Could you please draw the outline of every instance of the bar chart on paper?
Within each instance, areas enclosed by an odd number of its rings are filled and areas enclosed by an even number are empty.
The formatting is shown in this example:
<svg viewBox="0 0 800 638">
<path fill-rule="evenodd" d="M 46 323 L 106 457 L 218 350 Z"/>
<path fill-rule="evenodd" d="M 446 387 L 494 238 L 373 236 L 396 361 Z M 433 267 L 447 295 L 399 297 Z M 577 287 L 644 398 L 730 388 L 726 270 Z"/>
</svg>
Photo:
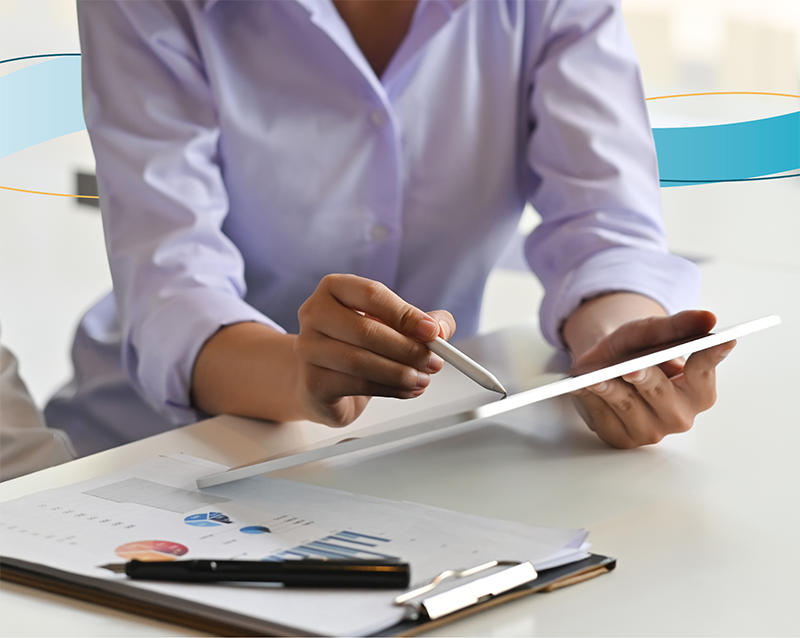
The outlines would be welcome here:
<svg viewBox="0 0 800 638">
<path fill-rule="evenodd" d="M 341 531 L 273 555 L 264 560 L 284 560 L 310 558 L 321 559 L 382 560 L 400 560 L 399 557 L 380 552 L 381 544 L 391 543 L 391 539 L 373 536 L 350 531 Z"/>
</svg>

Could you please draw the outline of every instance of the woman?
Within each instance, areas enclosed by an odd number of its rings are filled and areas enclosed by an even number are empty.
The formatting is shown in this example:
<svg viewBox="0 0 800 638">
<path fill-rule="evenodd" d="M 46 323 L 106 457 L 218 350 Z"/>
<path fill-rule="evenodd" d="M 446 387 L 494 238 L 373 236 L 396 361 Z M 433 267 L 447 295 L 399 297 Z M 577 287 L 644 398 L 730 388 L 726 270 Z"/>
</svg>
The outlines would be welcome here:
<svg viewBox="0 0 800 638">
<path fill-rule="evenodd" d="M 715 321 L 710 312 L 679 312 L 694 305 L 700 278 L 694 266 L 666 252 L 656 162 L 636 61 L 617 2 L 606 0 L 459 2 L 453 0 L 186 2 L 79 2 L 86 120 L 95 150 L 114 294 L 87 314 L 75 342 L 76 380 L 48 405 L 49 421 L 69 431 L 83 454 L 144 436 L 207 413 L 228 413 L 277 420 L 311 419 L 338 427 L 360 415 L 370 396 L 415 397 L 443 364 L 423 345 L 437 335 L 474 334 L 486 277 L 514 231 L 526 200 L 533 201 L 543 220 L 526 242 L 527 259 L 546 288 L 541 322 L 545 336 L 583 363 L 709 330 Z M 728 344 L 660 369 L 649 369 L 580 393 L 588 424 L 608 443 L 622 448 L 645 444 L 690 427 L 695 415 L 714 403 L 714 368 L 732 346 Z"/>
</svg>

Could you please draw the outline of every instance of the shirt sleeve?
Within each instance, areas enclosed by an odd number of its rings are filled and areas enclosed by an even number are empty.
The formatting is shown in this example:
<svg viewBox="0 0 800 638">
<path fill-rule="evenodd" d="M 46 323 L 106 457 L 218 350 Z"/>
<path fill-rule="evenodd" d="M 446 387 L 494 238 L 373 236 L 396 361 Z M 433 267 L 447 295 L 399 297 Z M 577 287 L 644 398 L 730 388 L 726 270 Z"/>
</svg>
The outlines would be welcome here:
<svg viewBox="0 0 800 638">
<path fill-rule="evenodd" d="M 46 427 L 42 414 L 35 404 L 18 372 L 17 360 L 9 350 L 0 344 L 0 482 L 75 459 L 76 454 L 69 438 L 63 431 Z"/>
<path fill-rule="evenodd" d="M 81 40 L 85 119 L 95 153 L 105 236 L 122 334 L 122 362 L 130 378 L 152 405 L 177 423 L 194 420 L 189 397 L 192 368 L 202 345 L 222 326 L 244 321 L 259 322 L 282 329 L 243 300 L 246 290 L 242 255 L 220 229 L 229 207 L 218 156 L 219 131 L 212 90 L 208 83 L 192 23 L 191 6 L 178 2 L 79 1 L 78 11 Z"/>
<path fill-rule="evenodd" d="M 540 46 L 532 53 L 529 73 L 529 104 L 532 127 L 526 151 L 531 174 L 531 199 L 543 220 L 526 241 L 526 257 L 547 291 L 541 309 L 542 331 L 551 343 L 561 346 L 560 327 L 582 301 L 606 292 L 625 291 L 640 293 L 658 301 L 670 314 L 694 306 L 699 295 L 700 273 L 693 263 L 668 253 L 664 232 L 656 155 L 636 55 L 624 24 L 619 2 L 612 0 L 574 0 L 548 3 L 541 22 Z"/>
</svg>

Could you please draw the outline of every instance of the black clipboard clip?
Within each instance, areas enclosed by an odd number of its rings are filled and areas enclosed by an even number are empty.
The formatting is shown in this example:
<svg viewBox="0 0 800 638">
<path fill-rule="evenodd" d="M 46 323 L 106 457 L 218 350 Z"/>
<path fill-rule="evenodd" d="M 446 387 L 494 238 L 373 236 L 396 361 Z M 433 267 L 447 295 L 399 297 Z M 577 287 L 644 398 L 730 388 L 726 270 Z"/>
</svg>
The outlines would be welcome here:
<svg viewBox="0 0 800 638">
<path fill-rule="evenodd" d="M 539 576 L 530 562 L 508 561 L 492 561 L 464 570 L 448 570 L 439 574 L 426 584 L 414 588 L 394 598 L 394 605 L 406 607 L 409 619 L 414 620 L 422 618 L 434 620 L 478 604 L 533 581 Z M 450 579 L 468 579 L 468 582 L 442 590 L 441 583 L 446 582 L 450 585 Z M 496 570 L 475 580 L 472 577 L 492 570 Z"/>
</svg>

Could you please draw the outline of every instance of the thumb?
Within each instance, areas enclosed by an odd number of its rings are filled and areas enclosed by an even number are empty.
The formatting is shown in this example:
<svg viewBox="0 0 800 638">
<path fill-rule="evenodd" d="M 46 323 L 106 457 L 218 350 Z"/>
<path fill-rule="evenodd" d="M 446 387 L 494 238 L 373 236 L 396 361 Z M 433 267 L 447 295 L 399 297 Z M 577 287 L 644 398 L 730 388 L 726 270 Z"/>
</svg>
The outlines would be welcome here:
<svg viewBox="0 0 800 638">
<path fill-rule="evenodd" d="M 456 330 L 456 323 L 451 313 L 445 310 L 435 310 L 428 313 L 428 315 L 438 322 L 440 329 L 439 334 L 444 340 L 449 341 L 452 337 Z"/>
</svg>

